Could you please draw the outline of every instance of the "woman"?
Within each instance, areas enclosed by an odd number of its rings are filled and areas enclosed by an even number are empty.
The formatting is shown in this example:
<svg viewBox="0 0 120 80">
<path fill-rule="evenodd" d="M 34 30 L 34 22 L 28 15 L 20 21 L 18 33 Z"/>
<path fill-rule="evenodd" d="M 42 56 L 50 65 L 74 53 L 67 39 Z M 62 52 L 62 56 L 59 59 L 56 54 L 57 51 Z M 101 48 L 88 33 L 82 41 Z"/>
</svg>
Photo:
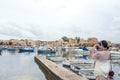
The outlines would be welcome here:
<svg viewBox="0 0 120 80">
<path fill-rule="evenodd" d="M 110 65 L 110 53 L 108 49 L 109 49 L 107 41 L 103 40 L 98 43 L 100 44 L 95 44 L 92 49 L 92 54 L 91 55 L 94 60 L 95 58 L 94 71 L 94 75 L 96 76 L 96 80 L 109 80 L 108 74 L 110 70 L 111 66 Z M 97 51 L 96 47 L 99 48 Z"/>
</svg>

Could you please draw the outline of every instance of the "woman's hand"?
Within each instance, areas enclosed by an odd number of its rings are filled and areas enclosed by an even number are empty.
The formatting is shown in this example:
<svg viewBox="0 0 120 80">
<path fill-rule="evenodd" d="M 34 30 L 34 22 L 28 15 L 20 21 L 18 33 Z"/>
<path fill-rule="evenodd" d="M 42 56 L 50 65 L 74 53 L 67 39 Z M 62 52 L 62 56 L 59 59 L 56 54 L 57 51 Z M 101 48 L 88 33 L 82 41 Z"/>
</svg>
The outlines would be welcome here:
<svg viewBox="0 0 120 80">
<path fill-rule="evenodd" d="M 98 46 L 99 48 L 99 44 L 96 44 L 92 47 L 95 48 Z"/>
<path fill-rule="evenodd" d="M 95 52 L 96 47 L 98 46 L 99 48 L 99 44 L 95 44 L 92 48 L 92 52 L 91 56 L 93 56 Z"/>
</svg>

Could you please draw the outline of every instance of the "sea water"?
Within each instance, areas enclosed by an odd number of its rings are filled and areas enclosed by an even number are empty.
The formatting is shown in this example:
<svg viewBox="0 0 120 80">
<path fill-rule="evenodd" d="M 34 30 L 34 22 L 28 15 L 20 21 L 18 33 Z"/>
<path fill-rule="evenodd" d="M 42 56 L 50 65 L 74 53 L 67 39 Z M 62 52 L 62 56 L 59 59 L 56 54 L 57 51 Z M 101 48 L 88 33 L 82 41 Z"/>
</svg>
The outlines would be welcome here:
<svg viewBox="0 0 120 80">
<path fill-rule="evenodd" d="M 34 55 L 36 54 L 32 53 L 26 54 L 22 53 L 24 54 L 18 53 L 20 54 L 13 54 L 8 52 L 6 53 L 2 53 L 2 56 L 0 56 L 0 80 L 46 80 L 46 79 L 43 73 L 39 68 L 37 64 L 36 64 L 34 60 Z"/>
</svg>

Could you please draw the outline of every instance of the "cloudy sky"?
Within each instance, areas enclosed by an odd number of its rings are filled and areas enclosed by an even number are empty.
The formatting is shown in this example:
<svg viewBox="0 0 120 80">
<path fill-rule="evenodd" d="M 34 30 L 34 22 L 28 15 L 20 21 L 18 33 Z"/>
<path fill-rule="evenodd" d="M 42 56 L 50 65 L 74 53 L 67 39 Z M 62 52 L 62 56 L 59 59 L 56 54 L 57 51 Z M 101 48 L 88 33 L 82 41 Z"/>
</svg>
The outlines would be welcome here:
<svg viewBox="0 0 120 80">
<path fill-rule="evenodd" d="M 19 39 L 30 39 L 49 40 L 57 40 L 64 36 L 71 37 L 69 38 L 80 37 L 86 39 L 89 37 L 96 37 L 100 40 L 104 39 L 107 40 L 111 40 L 109 41 L 120 43 L 120 36 L 119 38 L 120 32 L 120 0 L 0 0 L 0 39 L 8 39 L 12 38 Z"/>
</svg>

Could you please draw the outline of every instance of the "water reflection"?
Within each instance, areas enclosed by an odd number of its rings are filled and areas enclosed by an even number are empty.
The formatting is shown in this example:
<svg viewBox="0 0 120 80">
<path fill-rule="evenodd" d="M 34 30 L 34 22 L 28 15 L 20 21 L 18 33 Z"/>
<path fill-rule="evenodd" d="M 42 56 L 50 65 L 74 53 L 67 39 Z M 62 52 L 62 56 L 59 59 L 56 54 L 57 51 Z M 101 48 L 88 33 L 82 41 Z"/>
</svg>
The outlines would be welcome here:
<svg viewBox="0 0 120 80">
<path fill-rule="evenodd" d="M 11 53 L 7 53 L 7 52 L 1 56 L 0 57 L 0 80 L 46 80 L 45 76 L 44 75 L 37 65 L 34 61 L 34 54 L 32 53 L 25 55 L 27 54 L 16 54 L 12 55 L 14 54 L 11 55 Z"/>
</svg>

